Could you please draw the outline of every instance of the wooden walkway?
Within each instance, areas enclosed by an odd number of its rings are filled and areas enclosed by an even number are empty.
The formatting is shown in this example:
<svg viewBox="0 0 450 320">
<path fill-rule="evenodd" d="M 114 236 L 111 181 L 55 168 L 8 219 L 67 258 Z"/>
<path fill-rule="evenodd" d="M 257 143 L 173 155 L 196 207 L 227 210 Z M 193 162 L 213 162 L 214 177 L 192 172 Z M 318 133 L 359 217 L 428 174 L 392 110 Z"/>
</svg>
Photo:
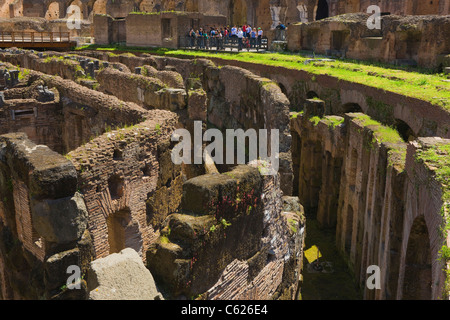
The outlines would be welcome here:
<svg viewBox="0 0 450 320">
<path fill-rule="evenodd" d="M 69 32 L 10 32 L 0 31 L 0 48 L 9 48 L 13 47 L 22 48 L 42 48 L 65 49 L 70 49 L 76 46 L 76 41 L 72 41 Z"/>
</svg>

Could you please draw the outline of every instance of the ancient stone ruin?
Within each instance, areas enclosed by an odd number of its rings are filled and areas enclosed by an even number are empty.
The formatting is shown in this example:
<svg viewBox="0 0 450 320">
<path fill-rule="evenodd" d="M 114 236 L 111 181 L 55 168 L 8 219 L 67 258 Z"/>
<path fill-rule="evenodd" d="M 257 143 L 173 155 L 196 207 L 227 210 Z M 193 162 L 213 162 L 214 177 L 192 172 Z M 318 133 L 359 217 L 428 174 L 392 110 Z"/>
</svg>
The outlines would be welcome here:
<svg viewBox="0 0 450 320">
<path fill-rule="evenodd" d="M 291 198 L 293 177 L 290 147 L 289 102 L 278 86 L 243 69 L 231 67 L 219 68 L 208 60 L 163 59 L 151 56 L 123 55 L 106 60 L 78 54 L 38 53 L 22 50 L 1 52 L 4 73 L 19 74 L 17 81 L 7 80 L 2 101 L 2 206 L 1 212 L 2 238 L 1 273 L 2 297 L 6 299 L 27 298 L 88 298 L 91 290 L 90 262 L 130 248 L 135 250 L 169 298 L 201 296 L 207 299 L 240 298 L 296 298 L 302 258 L 304 217 L 297 198 Z M 218 128 L 253 128 L 281 128 L 281 163 L 280 176 L 262 176 L 259 163 L 232 167 L 214 168 L 198 165 L 176 165 L 171 161 L 172 135 L 175 129 L 181 127 L 193 130 L 195 121 L 208 120 Z M 257 101 L 239 101 L 227 86 L 243 76 L 250 83 L 241 90 L 253 90 Z M 82 266 L 83 290 L 67 290 L 67 269 L 70 265 Z M 256 116 L 250 121 L 244 115 L 249 113 Z M 276 278 L 267 287 L 267 277 Z M 226 108 L 239 108 L 234 112 L 225 112 Z M 227 287 L 223 287 L 220 279 L 227 279 Z M 241 286 L 244 278 L 250 284 L 246 287 Z M 32 289 L 26 285 L 35 282 Z"/>
<path fill-rule="evenodd" d="M 338 252 L 355 284 L 356 296 L 365 299 L 449 299 L 450 286 L 449 213 L 450 119 L 447 78 L 434 87 L 444 98 L 423 99 L 349 79 L 344 80 L 325 72 L 313 74 L 304 69 L 225 58 L 219 54 L 208 59 L 154 54 L 85 50 L 62 52 L 13 49 L 0 49 L 0 299 L 11 300 L 65 299 L 92 300 L 125 299 L 160 300 L 301 300 L 307 273 L 334 273 L 332 264 L 312 264 L 307 256 L 308 221 L 314 220 L 320 229 L 333 233 L 333 250 Z M 368 1 L 145 1 L 20 1 L 0 8 L 12 18 L 0 22 L 7 29 L 37 30 L 61 30 L 67 19 L 66 9 L 73 3 L 81 7 L 84 23 L 77 36 L 95 37 L 98 43 L 178 47 L 175 40 L 193 20 L 259 24 L 272 33 L 279 22 L 289 24 L 286 43 L 290 51 L 309 51 L 314 54 L 302 64 L 319 68 L 343 57 L 425 67 L 443 73 L 450 65 L 448 1 L 435 1 L 411 5 L 409 1 L 381 1 L 383 30 L 370 32 L 364 27 L 369 15 L 364 12 L 339 15 L 367 7 Z M 214 162 L 218 152 L 200 152 L 200 161 L 173 161 L 180 141 L 195 148 L 195 134 L 209 129 L 224 135 L 227 130 L 278 132 L 278 153 L 267 144 L 244 145 L 243 163 Z M 274 153 L 279 164 L 276 174 L 267 175 L 268 159 L 249 159 L 252 150 Z M 374 266 L 381 272 L 377 289 L 367 286 L 368 271 Z M 236 161 L 240 146 L 232 136 L 234 154 L 225 154 Z M 394 75 L 366 74 L 375 77 L 397 81 Z M 155 33 L 141 31 L 146 24 L 151 24 Z M 193 144 L 180 135 L 181 131 L 194 138 Z M 196 158 L 199 154 L 184 155 L 184 159 Z M 205 148 L 210 138 L 198 143 Z"/>
</svg>

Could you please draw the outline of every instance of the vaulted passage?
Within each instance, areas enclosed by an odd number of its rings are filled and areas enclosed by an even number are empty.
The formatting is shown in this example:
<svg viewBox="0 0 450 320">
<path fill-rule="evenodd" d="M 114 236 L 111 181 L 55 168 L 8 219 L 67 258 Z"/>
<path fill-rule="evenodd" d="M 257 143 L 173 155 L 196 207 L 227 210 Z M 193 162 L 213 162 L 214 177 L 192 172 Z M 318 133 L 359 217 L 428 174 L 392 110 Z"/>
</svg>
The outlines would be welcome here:
<svg viewBox="0 0 450 320">
<path fill-rule="evenodd" d="M 329 9 L 328 4 L 326 0 L 319 0 L 317 10 L 316 16 L 316 20 L 320 20 L 329 17 Z"/>
<path fill-rule="evenodd" d="M 408 300 L 427 300 L 431 299 L 431 263 L 430 242 L 429 235 L 425 220 L 423 216 L 418 216 L 414 221 L 408 242 L 406 258 L 405 276 L 403 290 L 403 299 Z"/>
</svg>

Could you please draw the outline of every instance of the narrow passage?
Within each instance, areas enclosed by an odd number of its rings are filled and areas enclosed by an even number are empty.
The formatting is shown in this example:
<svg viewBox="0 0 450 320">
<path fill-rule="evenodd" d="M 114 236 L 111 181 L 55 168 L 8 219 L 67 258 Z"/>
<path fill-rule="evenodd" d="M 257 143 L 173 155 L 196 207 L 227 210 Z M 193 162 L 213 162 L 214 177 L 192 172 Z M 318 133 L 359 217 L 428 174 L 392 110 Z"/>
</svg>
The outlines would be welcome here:
<svg viewBox="0 0 450 320">
<path fill-rule="evenodd" d="M 313 246 L 317 246 L 322 256 L 319 259 L 319 264 L 323 267 L 323 271 L 317 271 L 308 264 L 308 260 L 304 256 L 303 281 L 301 289 L 301 300 L 361 300 L 362 297 L 352 274 L 342 257 L 335 246 L 335 229 L 320 229 L 317 221 L 315 218 L 307 216 L 306 225 L 305 252 Z"/>
</svg>

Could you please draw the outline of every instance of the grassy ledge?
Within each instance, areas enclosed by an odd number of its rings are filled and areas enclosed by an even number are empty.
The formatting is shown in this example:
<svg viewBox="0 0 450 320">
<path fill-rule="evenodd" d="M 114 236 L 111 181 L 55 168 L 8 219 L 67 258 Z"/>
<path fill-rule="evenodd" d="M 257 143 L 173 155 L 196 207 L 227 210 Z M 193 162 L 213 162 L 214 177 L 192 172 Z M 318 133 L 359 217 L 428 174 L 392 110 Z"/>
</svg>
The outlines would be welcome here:
<svg viewBox="0 0 450 320">
<path fill-rule="evenodd" d="M 225 60 L 232 60 L 244 62 L 306 71 L 314 75 L 326 75 L 335 77 L 340 80 L 344 80 L 400 94 L 409 97 L 420 99 L 441 107 L 445 110 L 450 111 L 450 84 L 443 73 L 439 74 L 423 69 L 407 69 L 379 63 L 371 63 L 362 61 L 344 60 L 337 60 L 333 62 L 323 61 L 310 61 L 311 57 L 304 54 L 282 53 L 261 53 L 243 52 L 237 53 L 209 52 L 185 50 L 173 50 L 162 48 L 129 47 L 123 46 L 105 46 L 91 45 L 78 48 L 78 50 L 99 50 L 118 51 L 137 52 L 180 57 L 207 58 L 219 58 Z"/>
</svg>

